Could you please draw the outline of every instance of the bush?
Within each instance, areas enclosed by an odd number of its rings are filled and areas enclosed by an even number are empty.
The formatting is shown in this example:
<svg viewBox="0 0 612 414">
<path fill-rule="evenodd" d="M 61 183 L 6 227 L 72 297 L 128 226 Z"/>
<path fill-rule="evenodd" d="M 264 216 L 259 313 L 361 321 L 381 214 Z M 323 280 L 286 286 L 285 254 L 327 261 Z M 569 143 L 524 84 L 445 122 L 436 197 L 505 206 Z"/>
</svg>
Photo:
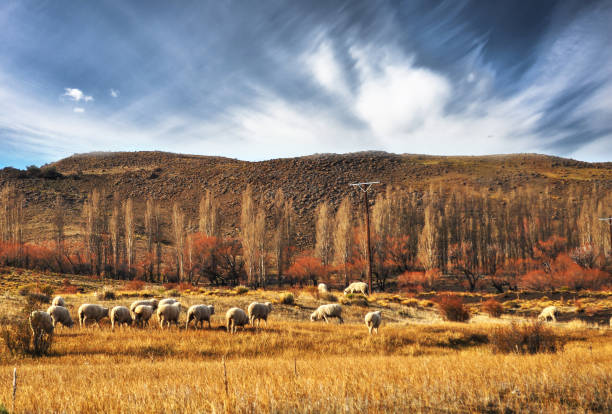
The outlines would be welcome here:
<svg viewBox="0 0 612 414">
<path fill-rule="evenodd" d="M 356 294 L 350 293 L 352 294 L 345 295 L 340 298 L 340 303 L 347 306 L 356 305 L 354 306 L 368 307 L 369 303 L 366 297 L 361 294 Z"/>
<path fill-rule="evenodd" d="M 48 354 L 53 341 L 53 334 L 41 333 L 35 336 L 32 331 L 29 324 L 29 316 L 31 312 L 37 308 L 40 304 L 36 299 L 29 297 L 20 315 L 20 317 L 7 323 L 3 323 L 0 331 L 0 335 L 8 351 L 13 355 L 27 355 L 36 357 Z"/>
<path fill-rule="evenodd" d="M 319 294 L 319 299 L 329 302 L 337 302 L 338 300 L 338 298 L 333 294 L 329 292 L 324 292 Z"/>
<path fill-rule="evenodd" d="M 562 338 L 557 336 L 552 329 L 546 326 L 540 321 L 536 321 L 522 324 L 518 324 L 514 322 L 508 326 L 496 328 L 491 335 L 490 341 L 492 345 L 493 352 L 502 353 L 537 354 L 538 353 L 554 353 L 563 349 L 564 345 Z"/>
<path fill-rule="evenodd" d="M 496 300 L 492 298 L 483 303 L 482 308 L 489 316 L 497 318 L 501 316 L 503 313 L 504 308 L 503 307 L 501 303 L 500 303 Z"/>
<path fill-rule="evenodd" d="M 125 284 L 125 289 L 130 290 L 142 290 L 145 285 L 145 281 L 141 280 L 134 279 Z"/>
<path fill-rule="evenodd" d="M 60 291 L 61 293 L 70 294 L 75 294 L 82 290 L 83 289 L 71 283 L 69 279 L 65 278 L 63 281 L 62 289 L 61 287 Z"/>
<path fill-rule="evenodd" d="M 286 292 L 285 293 L 281 293 L 279 300 L 280 303 L 286 305 L 291 305 L 295 304 L 295 296 L 292 294 L 294 293 Z"/>
<path fill-rule="evenodd" d="M 447 295 L 439 298 L 437 302 L 438 307 L 444 318 L 450 321 L 461 322 L 465 322 L 469 320 L 470 316 L 469 312 L 465 306 L 461 297 L 454 295 Z"/>
<path fill-rule="evenodd" d="M 237 286 L 235 289 L 235 293 L 240 295 L 245 294 L 250 290 L 245 286 Z"/>
<path fill-rule="evenodd" d="M 39 292 L 48 296 L 52 296 L 54 294 L 55 288 L 51 285 L 46 284 L 39 287 Z"/>
<path fill-rule="evenodd" d="M 192 285 L 194 284 L 187 282 L 183 282 L 178 285 L 178 289 L 181 291 L 193 290 L 197 289 Z"/>
<path fill-rule="evenodd" d="M 118 297 L 117 296 L 114 291 L 106 287 L 103 288 L 103 289 L 95 293 L 95 295 L 98 299 L 103 300 L 114 300 Z"/>
<path fill-rule="evenodd" d="M 27 296 L 28 300 L 34 302 L 38 304 L 47 304 L 51 302 L 51 297 L 48 295 L 41 293 L 28 293 Z"/>
</svg>

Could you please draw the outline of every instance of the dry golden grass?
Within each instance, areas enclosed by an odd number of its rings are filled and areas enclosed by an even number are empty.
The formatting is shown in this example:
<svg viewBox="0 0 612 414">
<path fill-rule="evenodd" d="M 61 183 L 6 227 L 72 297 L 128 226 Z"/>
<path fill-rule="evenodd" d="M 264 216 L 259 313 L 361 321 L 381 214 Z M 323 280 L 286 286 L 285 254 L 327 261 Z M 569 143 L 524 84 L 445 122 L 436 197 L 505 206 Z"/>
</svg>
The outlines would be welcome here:
<svg viewBox="0 0 612 414">
<path fill-rule="evenodd" d="M 106 320 L 101 327 L 59 329 L 48 357 L 33 359 L 0 354 L 0 404 L 11 408 L 12 368 L 17 366 L 19 378 L 15 412 L 137 412 L 439 412 L 610 412 L 612 408 L 612 331 L 578 323 L 554 326 L 554 331 L 568 341 L 563 351 L 555 354 L 522 355 L 493 353 L 487 338 L 499 323 L 445 323 L 430 319 L 418 320 L 403 313 L 409 309 L 412 315 L 423 310 L 401 305 L 404 298 L 381 295 L 371 298 L 369 307 L 345 306 L 346 325 L 305 322 L 309 314 L 320 302 L 308 294 L 296 292 L 296 305 L 275 305 L 268 327 L 257 331 L 249 327 L 232 336 L 222 329 L 224 310 L 234 305 L 244 307 L 253 300 L 279 300 L 279 292 L 250 291 L 242 295 L 209 291 L 181 295 L 184 305 L 200 302 L 215 304 L 217 314 L 213 316 L 213 330 L 173 329 L 161 331 L 153 319 L 147 329 L 124 328 L 111 332 Z M 379 335 L 370 337 L 362 321 L 363 313 L 373 309 L 383 309 L 384 322 Z M 0 314 L 11 317 L 23 298 L 0 295 Z M 97 301 L 89 295 L 65 295 L 74 312 L 80 303 Z M 134 298 L 119 291 L 117 300 L 101 302 L 109 306 L 128 303 Z M 227 369 L 227 394 L 224 379 L 223 358 Z M 380 301 L 386 302 L 383 308 L 377 307 Z"/>
</svg>

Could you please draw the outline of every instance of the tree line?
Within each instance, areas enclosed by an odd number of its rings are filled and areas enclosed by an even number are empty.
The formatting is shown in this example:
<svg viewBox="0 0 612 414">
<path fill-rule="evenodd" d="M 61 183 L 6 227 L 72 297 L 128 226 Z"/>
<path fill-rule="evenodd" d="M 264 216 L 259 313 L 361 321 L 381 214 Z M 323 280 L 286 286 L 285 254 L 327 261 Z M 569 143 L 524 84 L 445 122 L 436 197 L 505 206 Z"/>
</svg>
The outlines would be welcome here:
<svg viewBox="0 0 612 414">
<path fill-rule="evenodd" d="M 122 199 L 116 194 L 108 197 L 98 189 L 91 190 L 82 204 L 78 234 L 67 235 L 66 202 L 57 194 L 51 219 L 53 237 L 38 243 L 24 243 L 24 196 L 12 186 L 6 184 L 0 192 L 0 264 L 66 273 L 88 274 L 109 278 L 196 284 L 206 282 L 217 285 L 245 284 L 255 286 L 316 284 L 322 281 L 340 286 L 365 277 L 367 250 L 363 211 L 350 195 L 335 203 L 322 201 L 312 217 L 314 240 L 310 247 L 297 245 L 296 214 L 291 200 L 280 189 L 270 197 L 256 197 L 250 184 L 242 194 L 239 231 L 232 236 L 225 232 L 219 203 L 209 189 L 202 195 L 196 217 L 188 216 L 178 201 L 167 207 L 151 197 L 144 200 Z M 597 219 L 609 213 L 612 197 L 597 188 L 572 187 L 562 196 L 529 188 L 503 193 L 431 186 L 427 191 L 387 188 L 376 196 L 371 206 L 371 244 L 375 289 L 437 289 L 448 286 L 449 281 L 468 290 L 492 288 L 499 292 L 524 288 L 537 289 L 595 289 L 610 285 L 611 251 L 608 227 Z M 135 201 L 144 207 L 136 214 Z"/>
</svg>

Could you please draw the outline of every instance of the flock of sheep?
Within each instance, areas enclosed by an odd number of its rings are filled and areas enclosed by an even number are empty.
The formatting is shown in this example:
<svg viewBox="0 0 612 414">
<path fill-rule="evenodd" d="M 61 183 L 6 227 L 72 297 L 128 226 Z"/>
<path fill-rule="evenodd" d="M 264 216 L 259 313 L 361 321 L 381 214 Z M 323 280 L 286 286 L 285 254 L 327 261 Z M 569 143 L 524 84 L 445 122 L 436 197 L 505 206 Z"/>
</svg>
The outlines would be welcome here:
<svg viewBox="0 0 612 414">
<path fill-rule="evenodd" d="M 175 299 L 167 298 L 159 301 L 155 299 L 139 300 L 132 303 L 129 308 L 122 306 L 117 306 L 110 308 L 95 304 L 82 304 L 78 309 L 77 313 L 80 327 L 86 326 L 88 322 L 99 324 L 100 320 L 106 317 L 110 319 L 112 331 L 117 326 L 125 325 L 148 326 L 149 321 L 153 314 L 157 315 L 160 328 L 174 324 L 178 326 L 182 305 Z M 34 334 L 44 333 L 51 334 L 58 323 L 66 327 L 71 327 L 75 324 L 66 306 L 66 302 L 60 295 L 53 299 L 51 306 L 45 311 L 33 311 L 30 316 L 30 326 Z M 260 326 L 263 320 L 267 327 L 267 319 L 272 310 L 272 305 L 269 301 L 264 303 L 254 302 L 247 307 L 247 312 L 237 307 L 230 308 L 225 315 L 227 332 L 235 333 L 238 327 L 244 328 L 247 324 Z M 215 313 L 214 305 L 197 304 L 188 308 L 185 329 L 193 322 L 194 326 L 203 328 L 205 321 L 211 327 L 210 317 Z M 336 318 L 343 324 L 341 304 L 326 304 L 318 307 L 310 316 L 310 321 L 324 320 L 327 324 L 331 318 Z M 381 311 L 376 311 L 365 314 L 365 322 L 370 334 L 377 333 L 382 319 Z M 362 282 L 355 282 L 345 289 L 345 294 L 356 292 L 367 294 L 367 285 Z M 322 283 L 319 287 L 319 292 L 327 292 L 327 286 Z"/>
<path fill-rule="evenodd" d="M 160 328 L 174 324 L 178 326 L 181 309 L 181 304 L 175 299 L 167 298 L 159 301 L 155 299 L 139 300 L 132 303 L 129 309 L 124 306 L 117 306 L 110 308 L 95 304 L 84 304 L 80 306 L 77 313 L 80 327 L 86 326 L 87 322 L 94 322 L 99 325 L 99 321 L 106 317 L 110 318 L 112 331 L 117 326 L 125 325 L 148 326 L 149 321 L 153 314 L 157 315 Z M 53 299 L 51 306 L 45 311 L 34 311 L 30 316 L 30 326 L 34 334 L 44 333 L 51 334 L 58 323 L 66 327 L 72 327 L 74 322 L 63 298 L 58 296 Z M 272 310 L 272 305 L 269 301 L 264 303 L 254 302 L 249 305 L 247 312 L 237 307 L 230 308 L 225 315 L 227 333 L 236 333 L 238 327 L 244 328 L 247 324 L 260 326 L 263 320 L 267 327 L 267 319 Z M 213 305 L 197 304 L 188 308 L 185 329 L 193 322 L 194 326 L 203 328 L 205 321 L 211 329 L 210 317 L 216 313 Z M 339 323 L 343 323 L 341 305 L 333 303 L 319 306 L 310 316 L 311 321 L 324 320 L 327 324 L 331 318 L 337 318 Z M 365 324 L 370 334 L 377 333 L 382 320 L 381 311 L 374 311 L 365 314 Z M 559 311 L 555 306 L 548 306 L 542 310 L 537 319 L 556 322 Z M 362 282 L 354 282 L 344 290 L 344 294 L 355 293 L 367 294 L 367 285 Z M 326 284 L 320 284 L 318 288 L 320 293 L 328 292 Z M 612 327 L 612 317 L 610 323 Z"/>
</svg>

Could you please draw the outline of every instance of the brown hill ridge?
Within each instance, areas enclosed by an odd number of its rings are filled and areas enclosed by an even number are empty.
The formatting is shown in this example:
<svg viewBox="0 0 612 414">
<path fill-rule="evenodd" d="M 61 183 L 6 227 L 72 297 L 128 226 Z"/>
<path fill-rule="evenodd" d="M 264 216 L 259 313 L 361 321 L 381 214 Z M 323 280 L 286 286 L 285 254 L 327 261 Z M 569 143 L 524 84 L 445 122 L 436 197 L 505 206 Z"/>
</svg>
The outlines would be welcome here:
<svg viewBox="0 0 612 414">
<path fill-rule="evenodd" d="M 280 187 L 293 202 L 298 217 L 302 243 L 310 243 L 313 231 L 312 216 L 315 208 L 323 200 L 327 200 L 336 208 L 343 196 L 352 194 L 356 202 L 358 194 L 348 185 L 353 182 L 375 180 L 381 181 L 375 192 L 385 191 L 386 186 L 421 191 L 430 187 L 443 185 L 450 189 L 467 188 L 494 193 L 529 187 L 538 190 L 548 187 L 553 195 L 560 196 L 572 185 L 585 186 L 595 182 L 608 189 L 612 188 L 612 163 L 589 163 L 545 155 L 529 154 L 480 156 L 435 156 L 373 152 L 342 154 L 318 154 L 302 157 L 252 162 L 220 157 L 154 152 L 99 153 L 77 154 L 50 164 L 64 176 L 60 179 L 21 178 L 9 169 L 0 170 L 0 186 L 9 181 L 25 194 L 26 232 L 28 239 L 50 238 L 51 232 L 49 219 L 56 194 L 60 193 L 67 201 L 71 223 L 77 223 L 83 201 L 93 188 L 101 188 L 109 199 L 115 191 L 123 198 L 130 197 L 136 200 L 136 214 L 142 214 L 142 203 L 148 196 L 163 201 L 167 210 L 173 201 L 179 201 L 195 223 L 198 202 L 205 189 L 210 189 L 220 202 L 223 227 L 227 234 L 235 233 L 238 226 L 241 194 L 249 183 L 253 186 L 255 196 L 265 202 L 271 199 Z M 72 224 L 68 233 L 78 233 L 78 224 Z"/>
</svg>

